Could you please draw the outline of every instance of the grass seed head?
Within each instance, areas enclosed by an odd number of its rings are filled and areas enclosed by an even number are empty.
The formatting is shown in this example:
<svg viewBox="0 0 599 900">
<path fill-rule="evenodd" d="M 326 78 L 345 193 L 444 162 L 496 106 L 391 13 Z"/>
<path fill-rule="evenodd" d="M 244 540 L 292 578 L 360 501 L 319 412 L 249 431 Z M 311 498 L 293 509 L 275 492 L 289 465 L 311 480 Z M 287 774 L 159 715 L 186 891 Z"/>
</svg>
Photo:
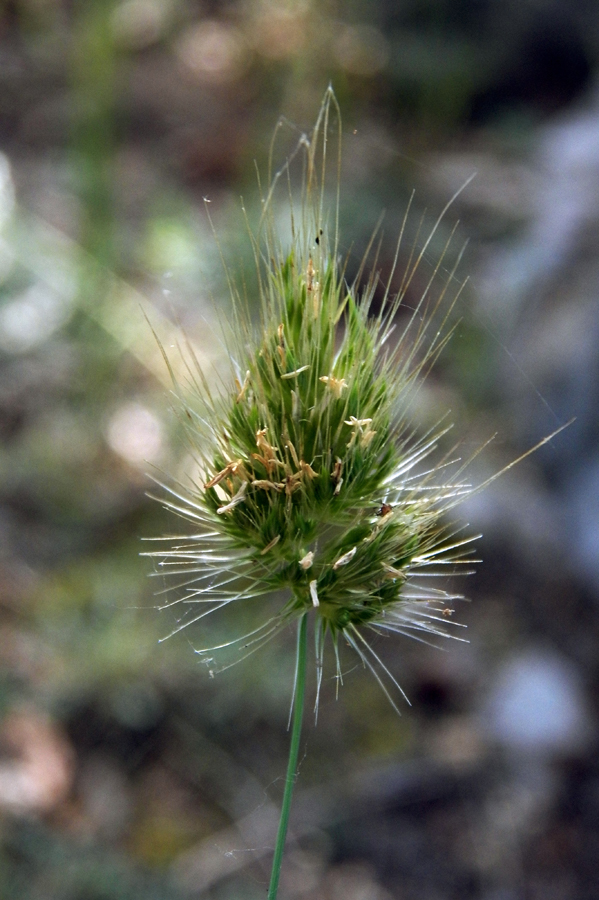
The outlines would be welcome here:
<svg viewBox="0 0 599 900">
<path fill-rule="evenodd" d="M 168 549 L 151 555 L 180 578 L 179 593 L 166 605 L 186 610 L 175 631 L 225 606 L 268 595 L 282 596 L 281 607 L 249 634 L 200 653 L 244 647 L 241 657 L 259 648 L 288 622 L 307 611 L 314 617 L 317 661 L 321 672 L 326 637 L 333 640 L 339 675 L 337 641 L 341 635 L 382 683 L 395 681 L 366 640 L 368 631 L 447 636 L 447 604 L 456 597 L 421 574 L 448 574 L 467 561 L 469 541 L 449 534 L 443 517 L 469 489 L 461 480 L 448 480 L 444 466 L 430 466 L 419 476 L 423 460 L 435 451 L 438 434 L 416 439 L 406 417 L 407 400 L 445 342 L 450 277 L 434 282 L 443 268 L 441 260 L 406 326 L 389 341 L 398 312 L 424 252 L 413 252 L 397 296 L 387 287 L 379 312 L 372 312 L 375 276 L 362 288 L 346 284 L 338 256 L 336 207 L 327 215 L 325 189 L 332 131 L 340 132 L 336 101 L 329 90 L 311 137 L 301 140 L 305 176 L 299 210 L 291 209 L 291 244 L 282 247 L 275 228 L 275 189 L 287 173 L 285 168 L 272 180 L 257 235 L 252 236 L 261 302 L 261 324 L 256 331 L 236 296 L 234 346 L 237 377 L 232 373 L 229 384 L 215 396 L 201 373 L 191 393 L 179 390 L 186 411 L 193 406 L 188 436 L 206 474 L 202 487 L 170 486 L 166 505 L 193 524 L 194 534 L 173 541 Z"/>
</svg>

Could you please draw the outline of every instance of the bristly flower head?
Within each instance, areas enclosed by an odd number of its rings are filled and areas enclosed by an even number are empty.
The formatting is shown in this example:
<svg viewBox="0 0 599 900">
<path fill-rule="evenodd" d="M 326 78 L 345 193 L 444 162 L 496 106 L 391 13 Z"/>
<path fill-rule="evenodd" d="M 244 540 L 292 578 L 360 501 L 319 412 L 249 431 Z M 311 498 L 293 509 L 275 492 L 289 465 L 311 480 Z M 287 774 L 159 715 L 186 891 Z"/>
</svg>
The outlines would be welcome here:
<svg viewBox="0 0 599 900">
<path fill-rule="evenodd" d="M 336 221 L 329 223 L 325 211 L 325 172 L 334 96 L 329 90 L 311 138 L 300 142 L 305 161 L 301 210 L 296 217 L 291 209 L 291 245 L 283 248 L 276 235 L 273 208 L 275 177 L 266 198 L 258 235 L 253 238 L 262 308 L 259 330 L 253 329 L 237 295 L 232 374 L 229 385 L 215 394 L 198 368 L 192 392 L 177 391 L 190 439 L 204 475 L 201 484 L 167 486 L 166 506 L 194 524 L 193 534 L 173 539 L 169 549 L 153 554 L 164 572 L 183 576 L 177 597 L 165 605 L 185 610 L 175 632 L 221 608 L 273 595 L 282 597 L 280 608 L 250 633 L 197 653 L 206 654 L 243 646 L 242 657 L 263 645 L 292 619 L 309 610 L 314 622 L 317 668 L 321 679 L 324 648 L 331 638 L 340 679 L 339 638 L 351 646 L 384 687 L 398 684 L 369 644 L 368 632 L 394 632 L 413 636 L 448 635 L 451 595 L 429 577 L 449 574 L 467 561 L 466 539 L 441 521 L 470 489 L 461 480 L 462 466 L 448 479 L 448 460 L 423 467 L 423 461 L 435 450 L 439 432 L 416 438 L 406 418 L 407 401 L 448 338 L 446 290 L 453 280 L 453 272 L 434 288 L 443 263 L 440 259 L 406 325 L 397 326 L 398 313 L 427 245 L 412 256 L 397 295 L 392 297 L 388 285 L 378 312 L 372 310 L 376 276 L 361 290 L 346 283 L 338 258 Z"/>
</svg>

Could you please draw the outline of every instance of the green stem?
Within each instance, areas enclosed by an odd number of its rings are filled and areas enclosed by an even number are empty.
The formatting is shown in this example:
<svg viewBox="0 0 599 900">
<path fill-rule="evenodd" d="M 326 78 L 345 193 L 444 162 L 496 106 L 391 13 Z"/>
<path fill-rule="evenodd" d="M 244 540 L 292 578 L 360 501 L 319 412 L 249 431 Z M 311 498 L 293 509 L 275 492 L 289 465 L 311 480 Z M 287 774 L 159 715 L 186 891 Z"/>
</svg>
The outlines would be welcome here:
<svg viewBox="0 0 599 900">
<path fill-rule="evenodd" d="M 288 765 L 280 819 L 273 861 L 271 878 L 268 894 L 268 900 L 276 900 L 289 818 L 293 790 L 296 777 L 303 713 L 305 691 L 307 632 L 307 613 L 300 620 L 298 634 L 295 679 L 295 690 L 293 716 L 290 747 Z"/>
</svg>

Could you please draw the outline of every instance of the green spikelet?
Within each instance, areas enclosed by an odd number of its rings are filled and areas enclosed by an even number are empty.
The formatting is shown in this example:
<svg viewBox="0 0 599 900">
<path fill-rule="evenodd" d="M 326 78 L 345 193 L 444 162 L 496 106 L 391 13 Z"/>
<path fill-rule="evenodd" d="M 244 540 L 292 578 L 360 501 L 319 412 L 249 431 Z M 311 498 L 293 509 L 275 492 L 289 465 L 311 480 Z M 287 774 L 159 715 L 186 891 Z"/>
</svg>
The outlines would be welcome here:
<svg viewBox="0 0 599 900">
<path fill-rule="evenodd" d="M 281 608 L 250 632 L 220 647 L 197 650 L 203 654 L 244 646 L 242 656 L 256 650 L 290 620 L 308 612 L 313 618 L 319 674 L 328 637 L 332 639 L 339 678 L 338 638 L 342 636 L 383 685 L 397 683 L 370 646 L 364 631 L 447 635 L 447 603 L 455 598 L 419 575 L 449 574 L 466 562 L 469 539 L 450 534 L 439 523 L 469 489 L 457 475 L 448 481 L 445 466 L 430 467 L 418 476 L 422 462 L 435 448 L 439 433 L 416 440 L 404 415 L 408 399 L 448 338 L 446 289 L 454 274 L 436 284 L 444 260 L 440 259 L 414 312 L 398 332 L 394 322 L 425 248 L 412 256 L 398 295 L 392 298 L 388 287 L 376 316 L 370 308 L 377 280 L 373 277 L 361 293 L 346 284 L 338 263 L 336 225 L 331 240 L 324 208 L 326 164 L 333 94 L 328 92 L 311 139 L 302 143 L 306 163 L 299 226 L 291 209 L 291 245 L 281 248 L 274 225 L 273 188 L 264 202 L 264 215 L 254 245 L 262 307 L 260 328 L 253 329 L 237 297 L 233 347 L 237 376 L 215 397 L 201 372 L 190 395 L 180 390 L 191 442 L 206 477 L 202 484 L 189 487 L 163 485 L 172 495 L 165 505 L 192 522 L 196 533 L 155 554 L 162 569 L 183 577 L 177 597 L 165 605 L 186 609 L 175 631 L 224 606 L 270 595 L 282 596 Z"/>
</svg>

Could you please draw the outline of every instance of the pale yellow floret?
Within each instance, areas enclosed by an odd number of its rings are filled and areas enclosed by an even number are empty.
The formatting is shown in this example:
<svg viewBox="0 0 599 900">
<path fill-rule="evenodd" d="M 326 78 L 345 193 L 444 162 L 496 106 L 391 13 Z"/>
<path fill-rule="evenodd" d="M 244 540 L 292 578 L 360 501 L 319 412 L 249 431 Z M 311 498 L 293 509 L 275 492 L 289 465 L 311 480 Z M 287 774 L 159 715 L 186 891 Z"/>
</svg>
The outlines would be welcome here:
<svg viewBox="0 0 599 900">
<path fill-rule="evenodd" d="M 367 427 L 372 423 L 372 418 L 359 419 L 352 415 L 343 423 L 353 428 L 350 440 L 347 445 L 348 448 L 352 446 L 359 435 L 361 447 L 367 447 L 376 433 Z"/>
<path fill-rule="evenodd" d="M 314 558 L 314 552 L 309 550 L 302 559 L 299 560 L 299 564 L 301 568 L 305 571 L 312 567 L 313 562 Z"/>
<path fill-rule="evenodd" d="M 359 442 L 360 443 L 360 447 L 365 448 L 369 446 L 377 432 L 370 429 L 361 434 Z"/>
<path fill-rule="evenodd" d="M 320 376 L 319 380 L 327 385 L 331 390 L 335 398 L 339 399 L 342 395 L 342 391 L 349 386 L 344 378 L 339 379 L 332 375 Z"/>
</svg>

